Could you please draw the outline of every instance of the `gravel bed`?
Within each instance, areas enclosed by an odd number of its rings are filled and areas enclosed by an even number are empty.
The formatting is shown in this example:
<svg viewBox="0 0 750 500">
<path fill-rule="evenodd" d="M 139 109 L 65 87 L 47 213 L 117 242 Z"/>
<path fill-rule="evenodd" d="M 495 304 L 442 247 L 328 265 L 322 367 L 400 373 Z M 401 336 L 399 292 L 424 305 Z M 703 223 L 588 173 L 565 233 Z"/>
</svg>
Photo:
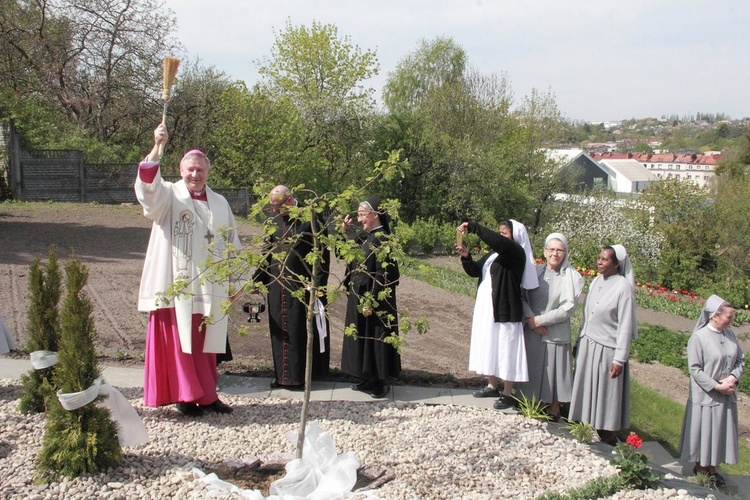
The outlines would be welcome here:
<svg viewBox="0 0 750 500">
<path fill-rule="evenodd" d="M 362 465 L 385 469 L 396 478 L 368 494 L 357 494 L 355 498 L 476 498 L 531 498 L 548 490 L 562 490 L 580 486 L 595 477 L 614 474 L 615 469 L 583 444 L 551 434 L 544 423 L 480 408 L 368 402 L 313 402 L 310 406 L 310 420 L 315 420 L 332 438 L 340 452 L 353 451 Z M 17 398 L 21 389 L 17 381 L 0 379 L 0 498 L 50 499 L 55 498 L 207 498 L 212 492 L 189 471 L 191 462 L 202 468 L 254 456 L 264 456 L 274 453 L 293 453 L 293 447 L 285 437 L 286 432 L 297 430 L 301 403 L 282 399 L 252 399 L 223 394 L 222 399 L 236 409 L 232 415 L 211 414 L 197 418 L 184 417 L 172 407 L 144 408 L 141 389 L 122 389 L 123 393 L 142 416 L 151 437 L 150 443 L 137 448 L 125 448 L 120 465 L 105 472 L 38 484 L 35 460 L 41 446 L 44 424 L 43 416 L 19 414 Z M 615 498 L 688 498 L 687 491 L 663 490 L 620 493 Z"/>
</svg>

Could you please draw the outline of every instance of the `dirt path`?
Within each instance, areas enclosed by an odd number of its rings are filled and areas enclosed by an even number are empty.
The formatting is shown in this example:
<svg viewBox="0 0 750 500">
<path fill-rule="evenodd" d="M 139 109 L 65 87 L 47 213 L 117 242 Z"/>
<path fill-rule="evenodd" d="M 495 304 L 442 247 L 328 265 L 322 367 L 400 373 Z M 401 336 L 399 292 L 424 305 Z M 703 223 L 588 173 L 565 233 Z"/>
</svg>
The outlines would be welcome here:
<svg viewBox="0 0 750 500">
<path fill-rule="evenodd" d="M 136 310 L 137 294 L 150 225 L 137 206 L 110 206 L 50 203 L 46 204 L 0 204 L 0 313 L 21 345 L 28 340 L 25 333 L 29 265 L 36 256 L 45 261 L 50 244 L 57 245 L 59 259 L 64 260 L 73 252 L 82 258 L 89 270 L 89 281 L 86 289 L 94 305 L 95 324 L 98 334 L 98 350 L 107 362 L 140 363 L 144 349 L 147 315 Z M 482 379 L 467 370 L 471 317 L 474 299 L 444 291 L 404 276 L 398 289 L 399 310 L 408 310 L 413 317 L 428 317 L 431 329 L 425 337 L 411 333 L 401 361 L 410 384 L 428 380 L 436 384 L 448 383 L 445 374 L 452 374 L 454 379 L 449 383 L 464 386 L 478 386 Z M 267 370 L 272 364 L 265 314 L 261 323 L 252 324 L 250 337 L 238 338 L 237 326 L 247 324 L 238 304 L 232 308 L 230 334 L 235 361 L 221 366 L 223 371 Z M 657 364 L 648 365 L 632 362 L 632 373 L 636 380 L 683 404 L 686 399 L 688 378 L 678 370 Z M 332 307 L 331 368 L 339 368 L 340 360 L 344 303 L 340 300 Z M 657 312 L 639 309 L 639 321 L 663 325 L 676 330 L 691 331 L 694 321 Z M 743 395 L 740 401 L 741 426 L 745 437 L 750 429 L 750 401 Z M 430 258 L 432 263 L 459 270 L 460 265 L 457 257 Z M 745 352 L 750 352 L 750 326 L 738 330 Z M 331 282 L 341 278 L 342 266 L 337 266 Z M 246 236 L 252 233 L 253 227 L 245 226 L 240 231 Z"/>
</svg>

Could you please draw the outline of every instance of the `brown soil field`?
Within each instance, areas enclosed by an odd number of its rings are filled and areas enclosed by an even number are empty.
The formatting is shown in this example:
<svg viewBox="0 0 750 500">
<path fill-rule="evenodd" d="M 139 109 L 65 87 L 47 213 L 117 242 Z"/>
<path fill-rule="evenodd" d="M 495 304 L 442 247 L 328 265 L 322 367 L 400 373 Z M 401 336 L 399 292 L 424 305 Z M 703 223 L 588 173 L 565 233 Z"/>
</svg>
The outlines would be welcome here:
<svg viewBox="0 0 750 500">
<path fill-rule="evenodd" d="M 28 271 L 32 260 L 37 257 L 46 262 L 50 245 L 55 245 L 61 264 L 71 253 L 79 256 L 89 269 L 89 279 L 85 290 L 93 305 L 101 361 L 108 363 L 139 363 L 142 359 L 148 315 L 137 311 L 137 298 L 143 262 L 150 232 L 150 221 L 142 216 L 140 207 L 55 203 L 0 203 L 0 312 L 21 346 L 26 340 L 26 322 L 28 303 Z M 473 302 L 471 298 L 445 292 L 405 276 L 398 289 L 399 310 L 408 310 L 412 317 L 428 317 L 431 331 L 423 337 L 411 332 L 402 360 L 407 379 L 438 380 L 445 374 L 452 374 L 461 385 L 481 384 L 481 379 L 467 371 L 470 325 Z M 221 365 L 221 371 L 242 372 L 267 372 L 272 363 L 266 313 L 261 314 L 261 322 L 249 324 L 251 333 L 243 338 L 237 334 L 238 327 L 248 324 L 241 308 L 242 296 L 232 306 L 230 314 L 230 339 L 234 360 Z M 343 334 L 344 300 L 339 300 L 331 307 L 331 369 L 339 368 Z M 343 264 L 335 263 L 328 283 L 335 284 L 342 280 Z M 248 237 L 257 229 L 246 222 L 240 228 L 241 236 Z"/>
</svg>

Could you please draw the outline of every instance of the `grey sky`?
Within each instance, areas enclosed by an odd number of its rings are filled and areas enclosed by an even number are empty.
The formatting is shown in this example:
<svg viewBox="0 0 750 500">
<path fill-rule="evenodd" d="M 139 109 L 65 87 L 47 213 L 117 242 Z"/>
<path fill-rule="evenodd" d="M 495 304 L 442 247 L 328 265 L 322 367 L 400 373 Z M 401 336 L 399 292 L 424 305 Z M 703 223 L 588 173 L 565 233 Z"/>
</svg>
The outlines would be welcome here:
<svg viewBox="0 0 750 500">
<path fill-rule="evenodd" d="M 367 83 L 379 95 L 388 75 L 402 58 L 417 47 L 420 38 L 450 37 L 467 51 L 469 65 L 486 74 L 507 74 L 517 103 L 534 88 L 544 92 L 551 89 L 562 113 L 568 118 L 595 121 L 703 113 L 724 113 L 733 118 L 750 117 L 750 29 L 750 3 L 746 0 L 466 0 L 167 0 L 167 6 L 176 13 L 179 27 L 178 35 L 191 57 L 199 57 L 204 65 L 212 66 L 252 85 L 258 78 L 256 60 L 269 56 L 275 33 L 283 30 L 288 18 L 295 25 L 309 25 L 313 20 L 338 26 L 339 36 L 349 36 L 360 48 L 376 50 L 381 74 Z"/>
</svg>

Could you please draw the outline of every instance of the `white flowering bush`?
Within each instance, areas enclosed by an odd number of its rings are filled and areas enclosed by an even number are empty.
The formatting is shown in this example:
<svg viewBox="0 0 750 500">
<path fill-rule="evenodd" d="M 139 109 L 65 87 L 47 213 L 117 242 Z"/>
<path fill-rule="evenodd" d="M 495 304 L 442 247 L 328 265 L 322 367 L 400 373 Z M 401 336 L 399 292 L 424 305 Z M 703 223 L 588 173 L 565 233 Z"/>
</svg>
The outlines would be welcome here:
<svg viewBox="0 0 750 500">
<path fill-rule="evenodd" d="M 663 237 L 655 232 L 646 230 L 635 215 L 643 209 L 631 199 L 617 198 L 608 193 L 602 193 L 595 196 L 574 196 L 557 202 L 557 210 L 552 211 L 552 217 L 547 221 L 539 235 L 542 240 L 535 247 L 540 250 L 543 246 L 543 237 L 552 232 L 560 232 L 567 237 L 569 244 L 569 257 L 572 264 L 585 268 L 595 268 L 597 255 L 603 245 L 623 244 L 628 252 L 639 279 L 651 279 L 657 272 Z"/>
</svg>

